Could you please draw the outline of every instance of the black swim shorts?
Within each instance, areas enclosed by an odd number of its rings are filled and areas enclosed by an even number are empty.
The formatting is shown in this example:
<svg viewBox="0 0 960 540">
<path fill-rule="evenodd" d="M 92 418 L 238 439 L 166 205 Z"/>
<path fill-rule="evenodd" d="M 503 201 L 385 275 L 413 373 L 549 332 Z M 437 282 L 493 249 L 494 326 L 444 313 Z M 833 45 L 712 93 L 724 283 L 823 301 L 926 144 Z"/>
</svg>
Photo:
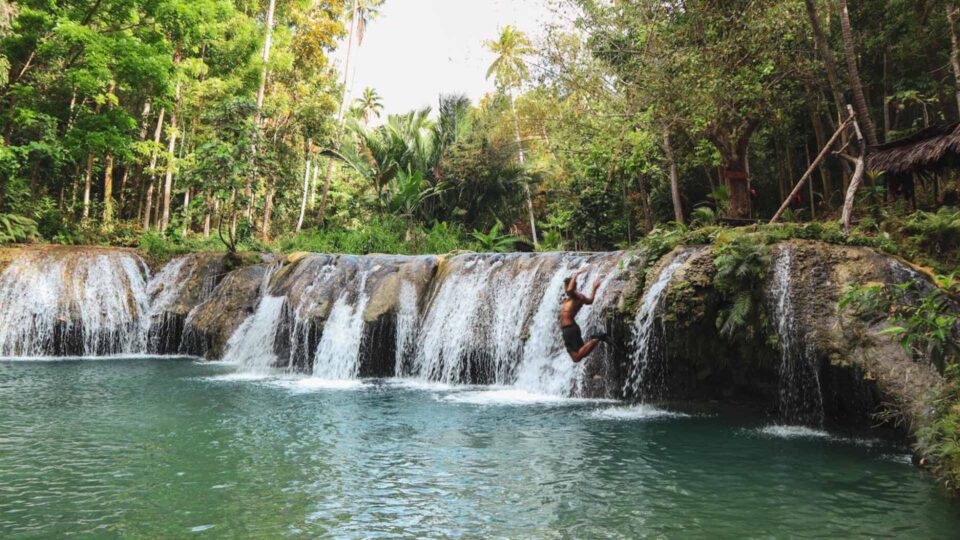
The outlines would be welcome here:
<svg viewBox="0 0 960 540">
<path fill-rule="evenodd" d="M 581 328 L 575 322 L 574 324 L 562 327 L 561 330 L 564 343 L 568 352 L 575 352 L 580 350 L 584 345 Z"/>
</svg>

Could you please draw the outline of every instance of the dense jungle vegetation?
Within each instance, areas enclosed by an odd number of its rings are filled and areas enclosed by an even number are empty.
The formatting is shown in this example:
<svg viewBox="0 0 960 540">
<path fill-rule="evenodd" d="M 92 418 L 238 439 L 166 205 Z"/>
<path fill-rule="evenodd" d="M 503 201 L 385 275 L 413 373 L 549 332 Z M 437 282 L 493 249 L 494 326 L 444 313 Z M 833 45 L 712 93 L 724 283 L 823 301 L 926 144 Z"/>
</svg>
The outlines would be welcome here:
<svg viewBox="0 0 960 540">
<path fill-rule="evenodd" d="M 335 47 L 362 47 L 364 33 L 375 32 L 382 2 L 374 0 L 298 0 L 294 2 L 218 0 L 84 0 L 57 2 L 0 0 L 0 240 L 167 245 L 172 249 L 211 249 L 276 242 L 275 247 L 356 252 L 445 252 L 454 249 L 513 249 L 517 240 L 540 249 L 608 249 L 631 245 L 664 222 L 715 224 L 720 218 L 769 219 L 853 104 L 866 144 L 873 145 L 959 118 L 956 6 L 949 2 L 928 0 L 668 2 L 553 1 L 561 20 L 535 41 L 518 28 L 491 29 L 487 46 L 496 58 L 486 74 L 499 89 L 475 104 L 456 94 L 435 96 L 436 107 L 385 117 L 377 89 L 346 97 L 343 83 L 349 67 L 330 62 Z M 916 183 L 916 215 L 911 201 L 887 192 L 884 177 L 868 171 L 855 207 L 854 222 L 863 234 L 890 237 L 922 256 L 936 242 L 936 260 L 953 250 L 958 213 L 935 210 L 956 200 L 956 180 L 950 174 Z M 856 153 L 848 130 L 787 208 L 786 220 L 835 220 L 854 170 L 838 153 Z"/>
</svg>

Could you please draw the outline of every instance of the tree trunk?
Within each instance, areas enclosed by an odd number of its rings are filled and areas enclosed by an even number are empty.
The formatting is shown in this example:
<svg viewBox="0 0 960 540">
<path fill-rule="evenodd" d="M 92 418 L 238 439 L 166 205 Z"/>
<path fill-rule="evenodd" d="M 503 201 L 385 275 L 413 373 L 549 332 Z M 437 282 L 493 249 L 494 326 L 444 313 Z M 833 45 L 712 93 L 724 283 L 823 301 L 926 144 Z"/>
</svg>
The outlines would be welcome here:
<svg viewBox="0 0 960 540">
<path fill-rule="evenodd" d="M 735 130 L 728 133 L 717 127 L 708 129 L 707 136 L 720 153 L 723 170 L 723 181 L 728 190 L 729 202 L 727 216 L 736 219 L 749 219 L 752 213 L 748 161 L 747 153 L 751 136 L 759 123 L 754 120 L 746 120 Z"/>
<path fill-rule="evenodd" d="M 815 2 L 814 0 L 805 0 L 806 7 L 814 37 L 815 44 L 824 62 L 827 79 L 836 109 L 838 116 L 842 116 L 844 109 L 844 101 L 842 93 L 838 69 L 832 52 L 829 47 L 827 40 L 823 32 Z M 835 131 L 836 127 L 831 118 L 830 121 L 832 129 Z"/>
<path fill-rule="evenodd" d="M 246 218 L 251 220 L 253 211 L 253 177 L 257 175 L 256 158 L 258 151 L 258 139 L 262 121 L 262 108 L 266 90 L 266 86 L 269 72 L 268 67 L 273 36 L 275 7 L 276 0 L 270 0 L 266 16 L 266 32 L 262 56 L 262 66 L 256 104 L 256 109 L 254 121 L 254 131 L 251 144 L 251 160 L 253 164 L 244 189 L 244 193 L 247 199 L 245 213 Z"/>
<path fill-rule="evenodd" d="M 641 207 L 641 209 L 644 215 L 644 226 L 645 232 L 649 232 L 654 226 L 652 213 L 650 209 L 648 196 L 646 192 L 646 178 L 642 173 L 638 178 L 638 189 Z"/>
<path fill-rule="evenodd" d="M 272 214 L 274 193 L 274 189 L 271 187 L 268 191 L 265 201 L 264 214 L 262 224 L 262 238 L 263 242 L 269 242 L 270 238 L 270 229 Z"/>
<path fill-rule="evenodd" d="M 160 223 L 159 230 L 164 231 L 169 224 L 171 207 L 171 202 L 175 157 L 178 121 L 176 108 L 180 100 L 180 85 L 178 82 L 175 92 L 175 103 L 170 114 L 170 133 L 168 136 L 168 160 L 164 184 L 162 217 Z"/>
<path fill-rule="evenodd" d="M 91 188 L 93 169 L 94 157 L 92 153 L 88 153 L 86 169 L 84 180 L 83 205 L 82 219 L 84 222 L 88 220 L 89 216 Z"/>
<path fill-rule="evenodd" d="M 669 128 L 663 127 L 663 141 L 664 149 L 669 168 L 671 191 L 675 221 L 679 223 L 684 223 L 684 217 L 679 187 L 678 170 L 674 155 L 671 138 L 671 134 Z"/>
<path fill-rule="evenodd" d="M 104 163 L 104 191 L 103 198 L 104 202 L 103 217 L 103 225 L 108 228 L 112 226 L 114 210 L 113 205 L 113 167 L 114 159 L 113 155 L 108 153 L 105 158 Z"/>
<path fill-rule="evenodd" d="M 184 192 L 183 207 L 183 216 L 184 220 L 183 227 L 181 234 L 182 237 L 186 237 L 188 233 L 190 226 L 190 215 L 189 208 L 191 197 L 191 189 L 189 188 Z"/>
<path fill-rule="evenodd" d="M 305 215 L 310 185 L 311 165 L 312 139 L 308 138 L 306 153 L 305 172 L 303 185 L 303 189 L 300 212 L 295 232 L 298 233 L 301 231 Z"/>
<path fill-rule="evenodd" d="M 858 68 L 848 10 L 847 0 L 840 0 L 840 17 L 842 36 L 844 44 L 844 53 L 848 69 L 848 73 L 854 104 L 859 121 L 862 122 L 863 133 L 866 138 L 866 142 L 871 146 L 876 146 L 878 142 L 875 129 L 864 94 Z"/>
<path fill-rule="evenodd" d="M 515 139 L 518 149 L 518 158 L 521 168 L 525 163 L 525 155 L 522 144 L 518 118 L 516 113 L 514 97 L 512 91 L 509 95 L 515 134 Z M 533 243 L 535 248 L 539 247 L 538 242 L 538 238 L 534 213 L 530 188 L 526 177 L 524 177 L 524 186 Z"/>
<path fill-rule="evenodd" d="M 157 147 L 159 146 L 162 133 L 162 129 L 165 112 L 165 108 L 161 108 L 158 118 L 154 135 L 154 147 L 151 151 L 150 177 L 146 192 L 144 204 L 143 225 L 144 230 L 150 230 L 151 212 L 154 188 L 156 183 Z"/>
<path fill-rule="evenodd" d="M 949 23 L 951 38 L 951 49 L 950 58 L 955 80 L 955 96 L 958 108 L 958 115 L 960 115 L 960 50 L 960 39 L 958 39 L 957 22 L 957 9 L 954 4 L 950 3 L 946 7 L 947 16 Z"/>
<path fill-rule="evenodd" d="M 342 137 L 344 112 L 346 105 L 346 101 L 348 97 L 347 86 L 347 81 L 349 74 L 349 68 L 352 52 L 352 45 L 357 26 L 356 18 L 357 10 L 357 0 L 353 0 L 351 7 L 351 23 L 348 35 L 348 40 L 345 60 L 343 80 L 344 86 L 343 93 L 339 106 L 337 118 L 337 130 L 334 145 L 338 148 Z M 324 186 L 322 191 L 321 200 L 318 216 L 318 224 L 321 228 L 324 224 L 328 193 L 330 186 L 334 157 L 329 159 L 324 180 Z"/>
</svg>

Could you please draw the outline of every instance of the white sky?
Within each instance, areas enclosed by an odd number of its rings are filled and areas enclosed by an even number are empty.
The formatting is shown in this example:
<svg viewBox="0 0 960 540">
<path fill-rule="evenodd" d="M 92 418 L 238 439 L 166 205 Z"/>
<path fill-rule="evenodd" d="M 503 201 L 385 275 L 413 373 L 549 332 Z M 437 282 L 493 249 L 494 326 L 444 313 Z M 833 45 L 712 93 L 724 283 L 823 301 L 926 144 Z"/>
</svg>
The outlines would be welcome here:
<svg viewBox="0 0 960 540">
<path fill-rule="evenodd" d="M 395 114 L 430 105 L 435 111 L 438 97 L 442 93 L 463 93 L 475 102 L 487 92 L 494 89 L 493 82 L 485 79 L 486 70 L 495 57 L 483 47 L 483 40 L 496 38 L 501 27 L 512 24 L 536 40 L 545 21 L 553 20 L 545 0 L 385 0 L 381 17 L 369 23 L 363 43 L 358 49 L 355 45 L 351 62 L 352 82 L 350 86 L 351 100 L 362 93 L 365 87 L 374 87 L 383 98 L 384 114 Z M 346 47 L 341 46 L 336 55 L 341 67 Z"/>
</svg>

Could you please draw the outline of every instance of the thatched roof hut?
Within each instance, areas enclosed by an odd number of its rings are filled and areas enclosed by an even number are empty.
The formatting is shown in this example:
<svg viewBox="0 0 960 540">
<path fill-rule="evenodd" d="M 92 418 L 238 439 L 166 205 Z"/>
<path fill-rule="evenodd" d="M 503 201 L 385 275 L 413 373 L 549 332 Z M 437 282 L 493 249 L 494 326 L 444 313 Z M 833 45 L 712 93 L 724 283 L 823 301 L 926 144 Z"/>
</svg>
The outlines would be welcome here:
<svg viewBox="0 0 960 540">
<path fill-rule="evenodd" d="M 934 126 L 922 130 L 903 138 L 874 147 L 867 158 L 866 167 L 867 171 L 885 172 L 888 177 L 901 177 L 909 175 L 922 175 L 926 173 L 938 173 L 948 168 L 960 168 L 960 122 L 951 124 Z"/>
</svg>

